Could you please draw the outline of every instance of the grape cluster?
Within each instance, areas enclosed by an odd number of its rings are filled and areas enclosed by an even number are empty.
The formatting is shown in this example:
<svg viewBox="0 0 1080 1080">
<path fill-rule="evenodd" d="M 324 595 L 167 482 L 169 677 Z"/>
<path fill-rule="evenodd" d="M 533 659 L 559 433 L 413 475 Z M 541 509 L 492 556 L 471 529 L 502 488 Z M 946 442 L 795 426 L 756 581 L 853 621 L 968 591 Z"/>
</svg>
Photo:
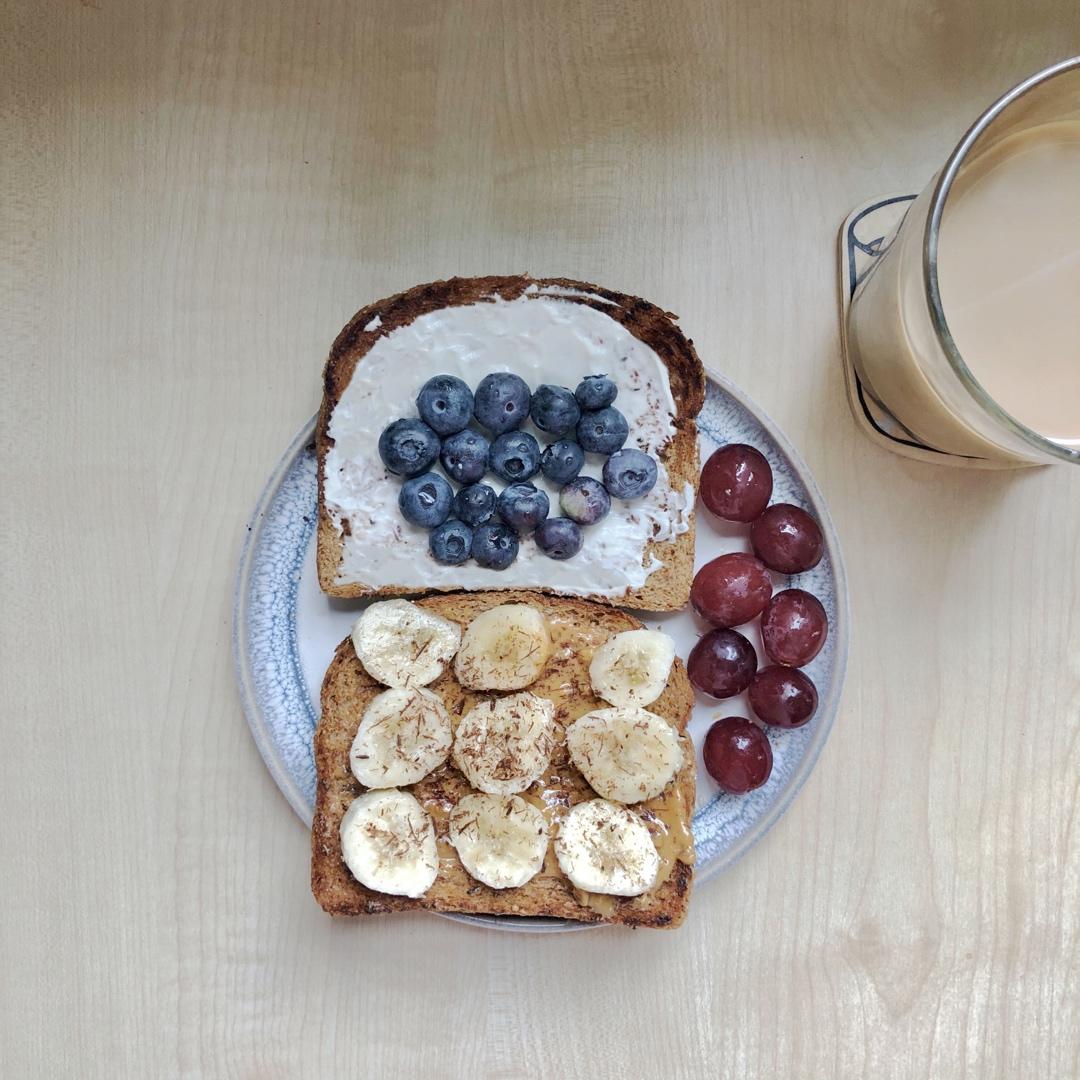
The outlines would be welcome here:
<svg viewBox="0 0 1080 1080">
<path fill-rule="evenodd" d="M 687 666 L 691 682 L 700 692 L 723 700 L 747 690 L 753 713 L 763 723 L 793 729 L 807 723 L 817 708 L 818 696 L 814 683 L 801 669 L 822 650 L 828 631 L 827 615 L 818 598 L 796 587 L 774 593 L 770 570 L 790 576 L 810 570 L 820 562 L 825 544 L 819 524 L 804 509 L 785 503 L 769 505 L 773 488 L 772 468 L 759 450 L 744 444 L 731 444 L 714 452 L 703 469 L 700 486 L 702 501 L 711 512 L 726 520 L 750 524 L 751 553 L 733 552 L 714 559 L 697 571 L 691 590 L 691 605 L 713 628 L 700 639 L 689 655 Z M 744 717 L 729 716 L 711 725 L 702 751 L 707 772 L 726 790 L 743 794 L 764 784 L 772 771 L 772 750 L 762 726 Z M 759 670 L 754 645 L 734 628 L 760 617 L 763 646 L 771 664 Z"/>
</svg>

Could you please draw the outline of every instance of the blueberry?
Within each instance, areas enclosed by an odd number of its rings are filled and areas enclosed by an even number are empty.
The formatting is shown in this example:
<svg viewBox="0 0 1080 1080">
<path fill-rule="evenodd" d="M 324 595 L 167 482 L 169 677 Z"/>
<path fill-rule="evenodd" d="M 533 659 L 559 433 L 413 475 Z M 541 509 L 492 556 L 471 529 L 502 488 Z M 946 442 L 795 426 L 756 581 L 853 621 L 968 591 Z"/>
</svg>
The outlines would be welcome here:
<svg viewBox="0 0 1080 1080">
<path fill-rule="evenodd" d="M 584 454 L 579 445 L 568 439 L 563 439 L 547 446 L 543 452 L 540 465 L 543 475 L 552 482 L 561 485 L 574 478 L 580 471 L 584 463 Z"/>
<path fill-rule="evenodd" d="M 656 461 L 650 456 L 635 448 L 626 448 L 612 455 L 603 467 L 603 480 L 608 491 L 613 497 L 625 500 L 638 498 L 648 493 L 656 483 L 658 473 Z"/>
<path fill-rule="evenodd" d="M 494 433 L 499 434 L 518 428 L 529 417 L 530 395 L 528 385 L 518 376 L 511 373 L 494 373 L 483 377 L 476 391 L 474 402 L 474 416 L 480 424 Z"/>
<path fill-rule="evenodd" d="M 495 570 L 504 570 L 517 558 L 519 544 L 516 533 L 510 526 L 500 523 L 488 523 L 480 526 L 474 531 L 472 550 L 473 558 L 482 567 Z"/>
<path fill-rule="evenodd" d="M 597 411 L 584 413 L 577 427 L 577 439 L 584 451 L 605 454 L 615 453 L 622 446 L 628 435 L 628 424 L 623 414 L 613 407 L 608 407 Z"/>
<path fill-rule="evenodd" d="M 416 400 L 417 408 L 421 418 L 439 435 L 444 436 L 459 432 L 466 428 L 473 414 L 474 400 L 472 392 L 466 383 L 452 375 L 442 374 L 429 379 L 422 388 Z"/>
<path fill-rule="evenodd" d="M 448 518 L 453 498 L 453 492 L 449 483 L 442 477 L 434 473 L 426 473 L 406 481 L 402 486 L 399 496 L 399 508 L 405 519 L 413 524 L 426 528 L 432 528 L 441 524 Z"/>
<path fill-rule="evenodd" d="M 441 464 L 449 477 L 460 484 L 472 484 L 482 479 L 487 470 L 490 442 L 484 435 L 472 430 L 464 430 L 448 436 L 443 442 L 440 457 Z"/>
<path fill-rule="evenodd" d="M 580 551 L 583 541 L 582 528 L 575 522 L 565 517 L 547 518 L 537 529 L 534 536 L 538 547 L 552 559 L 561 560 L 569 559 Z"/>
<path fill-rule="evenodd" d="M 457 518 L 474 527 L 487 521 L 494 513 L 496 505 L 496 492 L 487 484 L 473 484 L 460 489 L 454 499 L 453 512 Z"/>
<path fill-rule="evenodd" d="M 506 433 L 496 438 L 492 444 L 489 456 L 490 467 L 501 478 L 511 483 L 522 482 L 531 478 L 538 471 L 540 463 L 540 450 L 536 440 L 530 433 L 514 431 Z"/>
<path fill-rule="evenodd" d="M 415 476 L 426 471 L 439 456 L 439 440 L 435 432 L 420 419 L 410 418 L 393 421 L 380 435 L 378 448 L 381 459 L 390 472 L 408 477 Z"/>
<path fill-rule="evenodd" d="M 531 484 L 515 484 L 505 489 L 498 497 L 498 509 L 501 519 L 520 533 L 531 532 L 546 518 L 549 511 L 549 500 L 547 494 Z"/>
<path fill-rule="evenodd" d="M 605 375 L 588 375 L 576 388 L 575 397 L 582 410 L 598 410 L 611 405 L 617 396 L 618 390 L 614 382 Z"/>
<path fill-rule="evenodd" d="M 567 388 L 546 384 L 541 386 L 533 393 L 530 413 L 532 420 L 539 429 L 555 436 L 562 436 L 574 431 L 582 413 L 574 396 Z"/>
<path fill-rule="evenodd" d="M 430 553 L 438 562 L 453 565 L 458 565 L 466 561 L 471 554 L 473 530 L 460 520 L 448 520 L 432 531 L 429 540 Z"/>
<path fill-rule="evenodd" d="M 579 524 L 588 525 L 594 524 L 606 516 L 610 509 L 610 496 L 601 483 L 592 477 L 580 476 L 566 483 L 560 493 L 560 507 L 566 517 Z"/>
</svg>

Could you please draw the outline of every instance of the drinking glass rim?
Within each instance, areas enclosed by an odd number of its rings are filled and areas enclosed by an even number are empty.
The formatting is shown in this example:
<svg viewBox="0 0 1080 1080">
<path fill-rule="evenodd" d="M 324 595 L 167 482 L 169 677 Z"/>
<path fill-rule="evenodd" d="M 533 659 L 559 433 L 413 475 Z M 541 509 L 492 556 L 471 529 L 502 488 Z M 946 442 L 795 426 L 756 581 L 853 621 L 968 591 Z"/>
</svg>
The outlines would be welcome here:
<svg viewBox="0 0 1080 1080">
<path fill-rule="evenodd" d="M 1080 463 L 1080 448 L 1071 448 L 1049 439 L 1030 428 L 1005 411 L 987 392 L 975 377 L 964 361 L 949 329 L 942 304 L 938 280 L 937 263 L 939 235 L 943 211 L 954 180 L 972 147 L 990 124 L 1008 107 L 1038 85 L 1056 76 L 1080 67 L 1080 54 L 1058 62 L 1032 75 L 1009 90 L 984 111 L 972 125 L 951 153 L 943 168 L 933 191 L 923 239 L 923 261 L 926 298 L 933 327 L 953 371 L 976 403 L 995 420 L 1043 453 L 1067 461 Z"/>
</svg>

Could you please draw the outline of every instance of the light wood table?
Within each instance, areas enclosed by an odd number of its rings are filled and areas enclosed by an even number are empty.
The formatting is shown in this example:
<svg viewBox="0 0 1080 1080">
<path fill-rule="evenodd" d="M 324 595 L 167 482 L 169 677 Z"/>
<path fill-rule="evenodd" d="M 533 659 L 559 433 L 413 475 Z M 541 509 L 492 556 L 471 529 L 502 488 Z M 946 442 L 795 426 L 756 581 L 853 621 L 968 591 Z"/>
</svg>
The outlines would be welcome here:
<svg viewBox="0 0 1080 1080">
<path fill-rule="evenodd" d="M 1080 468 L 973 474 L 914 464 L 871 447 L 849 419 L 838 358 L 834 234 L 848 208 L 876 193 L 921 186 L 983 104 L 1025 74 L 1080 49 L 1080 8 L 1074 0 L 717 3 L 351 2 L 33 0 L 3 4 L 3 676 L 0 836 L 0 1075 L 7 1077 L 529 1077 L 1065 1078 L 1077 1075 L 1080 858 Z M 531 937 L 478 932 L 425 915 L 332 923 L 308 893 L 308 836 L 266 774 L 239 709 L 230 650 L 232 583 L 247 515 L 273 462 L 318 401 L 320 367 L 334 333 L 362 303 L 441 275 L 525 271 L 576 276 L 648 297 L 678 313 L 702 354 L 757 399 L 803 451 L 830 503 L 846 553 L 855 625 L 844 704 L 820 764 L 789 814 L 746 859 L 698 893 L 682 931 Z"/>
</svg>

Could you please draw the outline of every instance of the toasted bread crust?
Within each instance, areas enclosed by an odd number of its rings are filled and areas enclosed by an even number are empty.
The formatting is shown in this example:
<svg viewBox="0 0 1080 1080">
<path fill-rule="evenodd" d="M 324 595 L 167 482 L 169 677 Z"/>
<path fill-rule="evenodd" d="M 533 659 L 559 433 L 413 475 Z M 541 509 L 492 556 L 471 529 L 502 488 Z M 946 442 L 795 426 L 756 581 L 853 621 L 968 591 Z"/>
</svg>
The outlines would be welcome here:
<svg viewBox="0 0 1080 1080">
<path fill-rule="evenodd" d="M 661 455 L 674 487 L 690 484 L 696 492 L 700 472 L 695 421 L 705 399 L 704 370 L 691 342 L 676 325 L 675 316 L 642 299 L 566 278 L 535 279 L 523 275 L 507 277 L 454 278 L 419 286 L 364 307 L 350 321 L 335 340 L 324 370 L 324 393 L 316 431 L 319 495 L 317 567 L 321 589 L 336 597 L 417 596 L 434 590 L 419 582 L 404 582 L 374 590 L 361 583 L 339 583 L 336 578 L 342 555 L 342 538 L 325 509 L 323 484 L 326 453 L 333 442 L 328 433 L 330 419 L 357 366 L 379 338 L 425 314 L 445 308 L 482 302 L 496 295 L 507 301 L 517 299 L 531 286 L 573 289 L 576 295 L 560 295 L 558 299 L 590 306 L 619 322 L 656 352 L 667 368 L 672 394 L 676 404 L 675 434 Z M 615 597 L 591 596 L 597 602 L 654 611 L 679 610 L 688 600 L 693 571 L 695 518 L 691 510 L 689 530 L 669 542 L 648 541 L 643 557 L 643 565 L 655 557 L 663 563 L 639 588 Z M 378 314 L 380 325 L 374 330 L 364 330 Z"/>
<path fill-rule="evenodd" d="M 416 909 L 525 916 L 540 916 L 648 927 L 677 927 L 685 917 L 693 875 L 692 856 L 674 859 L 668 880 L 643 897 L 613 898 L 610 913 L 601 913 L 579 902 L 571 885 L 558 868 L 550 848 L 543 870 L 522 888 L 495 891 L 468 876 L 452 850 L 440 839 L 440 875 L 425 897 L 416 900 L 387 895 L 365 888 L 350 874 L 341 857 L 340 821 L 351 801 L 364 790 L 351 774 L 347 757 L 366 702 L 383 689 L 368 676 L 356 656 L 349 638 L 338 646 L 322 686 L 322 715 L 315 737 L 317 794 L 312 836 L 312 891 L 322 907 L 334 915 L 364 915 Z M 592 694 L 587 670 L 594 649 L 612 634 L 642 626 L 632 615 L 585 600 L 549 597 L 534 592 L 490 592 L 431 596 L 418 603 L 464 625 L 481 612 L 500 603 L 529 603 L 584 645 L 571 651 L 556 649 L 536 686 L 542 694 L 548 682 L 559 689 L 547 695 L 556 703 L 556 718 L 561 726 L 604 703 Z M 649 708 L 684 732 L 694 699 L 682 662 L 676 659 L 666 690 Z M 448 762 L 411 789 L 423 803 L 449 807 L 470 790 L 462 775 Z M 684 764 L 664 797 L 676 807 L 680 822 L 688 831 L 695 798 L 695 758 L 690 740 L 684 736 Z M 465 691 L 449 671 L 429 688 L 442 696 L 454 717 L 485 696 Z M 555 759 L 561 773 L 572 772 L 580 786 L 570 803 L 595 796 L 567 759 L 561 736 Z M 435 820 L 441 839 L 446 821 Z"/>
</svg>

